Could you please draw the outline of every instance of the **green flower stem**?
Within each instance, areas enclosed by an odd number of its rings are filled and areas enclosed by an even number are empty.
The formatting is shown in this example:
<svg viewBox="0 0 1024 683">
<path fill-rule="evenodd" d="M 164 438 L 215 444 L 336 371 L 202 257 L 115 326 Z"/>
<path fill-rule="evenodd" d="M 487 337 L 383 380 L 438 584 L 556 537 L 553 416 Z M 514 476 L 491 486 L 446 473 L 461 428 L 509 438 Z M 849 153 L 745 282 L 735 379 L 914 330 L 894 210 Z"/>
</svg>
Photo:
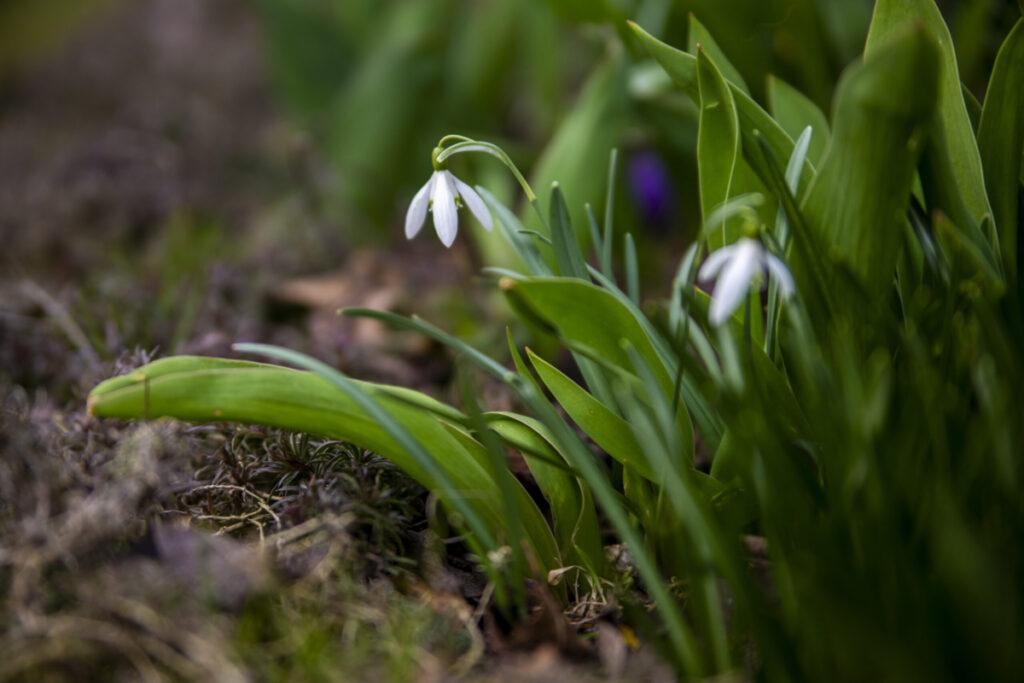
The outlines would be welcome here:
<svg viewBox="0 0 1024 683">
<path fill-rule="evenodd" d="M 537 198 L 532 188 L 508 155 L 499 147 L 491 143 L 474 140 L 455 135 L 449 135 L 442 138 L 439 142 L 433 157 L 435 168 L 444 166 L 448 159 L 458 154 L 472 152 L 485 153 L 498 159 L 508 168 L 522 188 L 529 202 L 533 205 Z M 444 146 L 447 140 L 459 140 L 454 144 L 448 147 Z"/>
</svg>

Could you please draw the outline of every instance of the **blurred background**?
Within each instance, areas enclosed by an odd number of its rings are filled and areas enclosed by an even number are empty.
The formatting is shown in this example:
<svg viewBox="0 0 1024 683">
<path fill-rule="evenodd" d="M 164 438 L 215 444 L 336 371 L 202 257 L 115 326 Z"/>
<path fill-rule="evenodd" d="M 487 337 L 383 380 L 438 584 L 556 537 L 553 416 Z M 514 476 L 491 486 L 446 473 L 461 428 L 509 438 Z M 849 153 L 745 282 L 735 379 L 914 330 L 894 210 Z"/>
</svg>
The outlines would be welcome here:
<svg viewBox="0 0 1024 683">
<path fill-rule="evenodd" d="M 586 237 L 584 203 L 591 202 L 602 221 L 610 149 L 619 148 L 615 224 L 637 236 L 648 292 L 659 293 L 698 220 L 694 145 L 697 112 L 623 32 L 627 17 L 678 46 L 699 40 L 702 29 L 689 28 L 695 16 L 729 56 L 752 95 L 767 106 L 769 73 L 804 93 L 827 113 L 837 74 L 860 53 L 871 10 L 871 0 L 108 0 L 0 0 L 0 268 L 4 310 L 0 322 L 0 368 L 18 384 L 49 387 L 64 399 L 75 394 L 73 376 L 134 347 L 161 352 L 226 353 L 232 340 L 257 338 L 295 346 L 370 376 L 415 384 L 444 377 L 428 357 L 405 361 L 359 350 L 390 342 L 335 320 L 334 308 L 354 304 L 415 310 L 471 337 L 487 333 L 474 324 L 487 302 L 464 286 L 482 264 L 509 265 L 506 247 L 465 215 L 456 248 L 444 250 L 426 229 L 414 243 L 404 243 L 400 224 L 409 200 L 430 174 L 429 152 L 441 134 L 458 133 L 496 142 L 505 148 L 543 196 L 553 179 L 561 182 L 580 232 Z M 987 68 L 1017 9 L 1012 0 L 944 2 L 968 88 L 981 93 Z M 452 170 L 522 211 L 521 198 L 508 173 L 490 159 L 461 157 Z M 425 349 L 397 349 L 399 357 L 426 353 Z"/>
</svg>

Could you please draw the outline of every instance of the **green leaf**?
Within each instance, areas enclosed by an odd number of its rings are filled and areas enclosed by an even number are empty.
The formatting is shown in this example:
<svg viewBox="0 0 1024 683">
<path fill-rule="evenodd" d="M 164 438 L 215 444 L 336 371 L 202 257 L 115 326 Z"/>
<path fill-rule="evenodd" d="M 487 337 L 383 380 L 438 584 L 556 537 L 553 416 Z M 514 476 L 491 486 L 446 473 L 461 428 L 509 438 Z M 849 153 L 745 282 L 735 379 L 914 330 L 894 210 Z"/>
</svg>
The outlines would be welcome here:
<svg viewBox="0 0 1024 683">
<path fill-rule="evenodd" d="M 526 230 L 516 215 L 497 199 L 485 188 L 477 185 L 476 189 L 491 211 L 497 218 L 500 229 L 517 254 L 532 275 L 548 275 L 552 274 L 551 268 L 538 251 L 532 241 L 522 234 Z"/>
<path fill-rule="evenodd" d="M 739 123 L 735 104 L 729 87 L 721 73 L 706 52 L 702 49 L 698 51 L 697 64 L 700 111 L 697 146 L 697 157 L 701 206 L 704 223 L 707 223 L 713 211 L 731 198 L 731 189 L 740 151 Z M 713 251 L 735 240 L 736 235 L 729 233 L 728 222 L 723 222 L 721 227 L 707 235 L 709 250 Z"/>
<path fill-rule="evenodd" d="M 504 511 L 505 523 L 505 542 L 512 550 L 511 559 L 507 567 L 509 578 L 507 587 L 512 594 L 517 605 L 525 606 L 523 582 L 527 575 L 527 559 L 524 554 L 526 535 L 522 525 L 523 514 L 519 506 L 517 490 L 520 486 L 519 482 L 511 472 L 502 440 L 483 415 L 477 397 L 477 391 L 468 372 L 460 372 L 458 376 L 463 403 L 466 407 L 468 421 L 473 431 L 472 435 L 464 431 L 461 426 L 449 423 L 443 425 L 470 450 L 482 447 L 492 480 L 497 486 Z M 349 393 L 354 393 L 351 381 L 339 375 L 333 379 L 338 385 Z M 392 434 L 400 436 L 402 425 L 393 422 L 389 427 Z M 389 415 L 377 413 L 377 420 L 384 426 L 388 426 Z M 419 458 L 430 460 L 430 456 L 424 452 Z M 328 372 L 326 378 L 332 379 Z M 352 398 L 360 399 L 357 394 Z"/>
<path fill-rule="evenodd" d="M 397 326 L 416 330 L 463 354 L 477 366 L 508 385 L 533 412 L 550 432 L 568 461 L 580 474 L 613 527 L 632 555 L 637 572 L 653 601 L 657 604 L 674 652 L 684 670 L 697 672 L 701 669 L 693 632 L 682 616 L 679 606 L 668 589 L 646 544 L 632 522 L 618 494 L 609 481 L 607 475 L 578 435 L 553 408 L 544 396 L 537 391 L 535 385 L 518 374 L 510 372 L 468 344 L 430 324 L 418 319 L 405 319 L 393 314 L 357 309 L 344 311 L 348 315 L 377 317 Z M 552 278 L 552 280 L 593 287 L 578 280 Z M 507 288 L 511 287 L 515 281 L 509 279 L 503 284 Z"/>
<path fill-rule="evenodd" d="M 569 278 L 531 278 L 520 280 L 502 280 L 502 287 L 507 297 L 522 303 L 552 327 L 559 336 L 590 348 L 607 361 L 630 372 L 632 365 L 621 345 L 623 339 L 629 341 L 653 367 L 657 368 L 661 386 L 671 394 L 671 379 L 650 338 L 631 312 L 619 303 L 614 295 L 589 283 Z"/>
<path fill-rule="evenodd" d="M 982 106 L 981 104 L 965 83 L 961 83 L 961 90 L 968 113 L 969 119 L 976 136 L 979 128 L 982 114 Z"/>
<path fill-rule="evenodd" d="M 1021 152 L 1024 148 L 1024 19 L 1020 19 L 1007 37 L 998 53 L 985 98 L 978 135 L 978 140 L 1002 255 L 1010 275 L 1017 272 L 1018 241 L 1024 224 L 1018 212 L 1019 179 L 1024 171 Z"/>
<path fill-rule="evenodd" d="M 830 319 L 836 309 L 833 296 L 825 273 L 834 263 L 818 233 L 811 229 L 790 188 L 796 183 L 797 177 L 795 169 L 783 171 L 768 144 L 760 135 L 755 135 L 758 151 L 763 157 L 761 164 L 766 170 L 766 180 L 774 195 L 778 198 L 780 206 L 786 217 L 786 224 L 795 237 L 789 242 L 792 246 L 789 264 L 800 289 L 800 296 L 806 306 L 818 313 L 817 319 L 823 322 Z"/>
<path fill-rule="evenodd" d="M 624 251 L 623 256 L 624 268 L 626 276 L 626 290 L 630 300 L 636 305 L 639 305 L 641 301 L 639 268 L 636 248 L 632 233 L 627 232 L 624 237 Z"/>
<path fill-rule="evenodd" d="M 916 28 L 897 36 L 888 44 L 873 51 L 863 64 L 850 68 L 844 76 L 838 90 L 832 144 L 802 209 L 808 222 L 836 259 L 848 263 L 870 291 L 880 294 L 889 290 L 896 264 L 918 155 L 929 123 L 935 113 L 940 57 L 933 40 L 923 29 Z"/>
<path fill-rule="evenodd" d="M 643 477 L 655 482 L 655 476 L 643 456 L 638 442 L 634 439 L 628 423 L 555 367 L 527 349 L 529 358 L 544 384 L 573 421 L 606 452 L 626 467 L 634 469 Z"/>
<path fill-rule="evenodd" d="M 579 280 L 559 278 L 532 278 L 516 281 L 503 281 L 502 287 L 513 306 L 527 309 L 548 323 L 560 339 L 572 348 L 588 348 L 599 358 L 627 374 L 634 374 L 634 365 L 624 347 L 625 343 L 632 346 L 649 366 L 657 381 L 657 388 L 670 402 L 674 393 L 675 359 L 662 348 L 663 341 L 652 332 L 648 333 L 649 324 L 633 306 L 624 305 L 615 294 Z M 684 386 L 684 403 L 676 417 L 680 431 L 687 443 L 687 451 L 692 452 L 693 428 L 690 420 L 688 400 L 698 398 L 691 383 Z M 705 416 L 708 406 L 699 404 L 696 408 L 699 416 L 698 423 L 710 441 L 717 443 L 717 433 L 713 419 Z M 602 394 L 594 392 L 607 408 L 609 401 Z"/>
<path fill-rule="evenodd" d="M 600 243 L 600 263 L 602 272 L 606 277 L 613 278 L 614 274 L 612 262 L 614 219 L 614 214 L 618 152 L 617 148 L 613 148 L 610 153 L 607 178 L 603 237 Z"/>
<path fill-rule="evenodd" d="M 773 75 L 768 79 L 768 96 L 772 115 L 793 140 L 797 140 L 808 126 L 812 129 L 808 157 L 812 160 L 816 167 L 820 167 L 831 136 L 829 124 L 825 115 L 814 102 L 780 78 Z"/>
<path fill-rule="evenodd" d="M 978 284 L 990 293 L 1000 293 L 1003 289 L 1004 280 L 997 261 L 990 248 L 988 242 L 983 239 L 971 239 L 969 235 L 951 223 L 949 219 L 940 212 L 934 218 L 934 234 L 947 259 L 964 274 L 977 280 Z"/>
<path fill-rule="evenodd" d="M 455 511 L 465 501 L 484 518 L 491 533 L 497 535 L 503 527 L 500 494 L 482 462 L 485 453 L 468 451 L 433 414 L 392 396 L 390 388 L 351 380 L 355 386 L 369 395 L 427 451 L 452 485 L 445 488 L 430 467 L 420 461 L 359 405 L 325 379 L 314 374 L 276 366 L 242 361 L 182 356 L 156 361 L 127 375 L 107 380 L 94 388 L 89 397 L 89 412 L 99 417 L 127 419 L 152 419 L 165 416 L 196 423 L 228 421 L 271 426 L 348 441 L 388 458 L 423 485 L 438 492 Z M 559 566 L 557 547 L 542 514 L 521 487 L 517 492 L 527 534 L 540 562 L 547 570 Z M 452 497 L 451 490 L 467 493 Z"/>
<path fill-rule="evenodd" d="M 932 0 L 877 0 L 865 51 L 868 60 L 895 37 L 914 26 L 926 32 L 939 49 L 940 65 L 937 84 L 927 86 L 939 90 L 938 108 L 924 155 L 922 178 L 932 208 L 941 208 L 962 228 L 980 225 L 984 217 L 992 212 L 986 192 L 981 159 L 962 92 L 961 81 L 951 35 L 940 11 Z M 887 94 L 899 93 L 899 98 L 918 99 L 932 91 L 925 91 L 925 82 L 908 81 L 909 90 L 892 90 Z M 932 74 L 922 74 L 929 79 Z"/>
<path fill-rule="evenodd" d="M 639 308 L 612 281 L 605 279 L 596 269 L 590 268 L 591 275 L 638 322 L 654 345 L 665 366 L 676 377 L 682 377 L 682 396 L 699 429 L 704 440 L 717 446 L 722 430 L 722 426 L 717 414 L 690 373 L 682 374 L 683 368 L 671 346 L 660 334 Z M 689 336 L 700 353 L 714 355 L 706 337 L 697 325 L 691 325 L 689 329 Z M 673 395 L 677 395 L 678 389 L 674 387 Z M 604 396 L 598 396 L 604 401 Z"/>
<path fill-rule="evenodd" d="M 745 154 L 759 174 L 763 176 L 763 170 L 754 165 L 757 154 L 754 137 L 755 131 L 760 131 L 777 158 L 788 159 L 793 151 L 794 141 L 771 116 L 737 86 L 729 85 L 736 107 Z M 700 100 L 697 69 L 697 58 L 659 40 L 632 22 L 628 22 L 630 27 L 650 54 L 669 75 L 675 84 L 696 102 Z M 802 172 L 802 182 L 808 182 L 815 174 L 813 163 L 808 160 Z"/>
<path fill-rule="evenodd" d="M 568 209 L 558 183 L 554 182 L 551 188 L 550 211 L 550 228 L 552 233 L 551 238 L 557 264 L 561 274 L 566 277 L 573 277 L 585 280 L 589 280 L 585 261 L 573 229 Z"/>
<path fill-rule="evenodd" d="M 781 301 L 781 294 L 778 281 L 773 279 L 769 283 L 769 290 L 766 316 L 765 351 L 770 357 L 774 357 L 776 348 L 776 339 Z M 799 137 L 793 155 L 787 164 L 785 179 L 787 188 L 794 197 L 798 191 L 799 175 L 799 170 L 802 166 L 804 157 L 808 154 L 811 140 L 813 136 L 813 130 L 809 125 Z M 774 235 L 777 240 L 782 256 L 788 251 L 790 228 L 784 204 L 780 202 L 776 218 Z"/>
<path fill-rule="evenodd" d="M 725 54 L 706 27 L 697 18 L 691 11 L 689 15 L 688 46 L 687 51 L 697 57 L 700 50 L 704 50 L 711 57 L 725 79 L 749 95 L 750 91 L 742 76 Z"/>
<path fill-rule="evenodd" d="M 523 457 L 549 505 L 561 554 L 567 564 L 579 563 L 597 578 L 606 575 L 606 564 L 596 512 L 591 495 L 572 471 L 552 466 L 551 461 L 567 461 L 547 428 L 535 419 L 514 413 L 499 412 L 486 414 L 490 427 L 507 441 L 519 444 Z"/>
</svg>

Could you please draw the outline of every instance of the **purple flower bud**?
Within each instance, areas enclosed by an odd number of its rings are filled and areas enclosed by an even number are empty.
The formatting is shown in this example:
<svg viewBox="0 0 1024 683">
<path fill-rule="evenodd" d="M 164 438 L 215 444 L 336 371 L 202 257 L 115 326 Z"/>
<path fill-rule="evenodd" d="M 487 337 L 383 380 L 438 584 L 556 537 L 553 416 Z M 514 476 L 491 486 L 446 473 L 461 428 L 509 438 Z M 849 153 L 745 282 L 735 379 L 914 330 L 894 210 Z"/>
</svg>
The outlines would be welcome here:
<svg viewBox="0 0 1024 683">
<path fill-rule="evenodd" d="M 673 198 L 670 175 L 667 167 L 655 152 L 647 150 L 639 152 L 632 157 L 629 164 L 629 181 L 631 193 L 634 201 L 639 208 L 645 222 L 653 226 L 662 227 L 667 223 L 673 211 Z"/>
</svg>

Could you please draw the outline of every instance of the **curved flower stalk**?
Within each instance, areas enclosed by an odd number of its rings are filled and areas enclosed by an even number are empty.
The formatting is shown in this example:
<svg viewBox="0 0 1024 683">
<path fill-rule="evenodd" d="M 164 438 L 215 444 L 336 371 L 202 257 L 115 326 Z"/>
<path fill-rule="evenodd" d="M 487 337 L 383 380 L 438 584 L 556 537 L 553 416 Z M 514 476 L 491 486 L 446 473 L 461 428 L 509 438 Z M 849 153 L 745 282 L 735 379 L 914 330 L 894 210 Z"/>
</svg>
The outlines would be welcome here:
<svg viewBox="0 0 1024 683">
<path fill-rule="evenodd" d="M 529 184 L 505 152 L 498 145 L 457 135 L 449 135 L 442 138 L 432 152 L 432 161 L 434 172 L 431 177 L 413 198 L 406 215 L 405 232 L 407 239 L 411 239 L 418 234 L 425 222 L 428 210 L 432 211 L 434 227 L 442 243 L 448 248 L 453 244 L 458 230 L 458 208 L 460 204 L 465 205 L 487 231 L 492 229 L 493 221 L 490 213 L 481 197 L 473 188 L 456 177 L 446 168 L 447 160 L 458 154 L 471 152 L 488 154 L 500 160 L 512 173 L 523 189 L 530 203 L 535 205 L 536 196 Z"/>
<path fill-rule="evenodd" d="M 735 310 L 745 298 L 753 283 L 765 274 L 777 282 L 782 296 L 786 299 L 794 293 L 795 287 L 792 276 L 783 262 L 765 248 L 759 240 L 741 237 L 737 242 L 719 249 L 709 255 L 699 271 L 699 279 L 704 280 L 717 280 L 709 313 L 709 320 L 713 326 L 720 326 L 729 319 Z"/>
</svg>

